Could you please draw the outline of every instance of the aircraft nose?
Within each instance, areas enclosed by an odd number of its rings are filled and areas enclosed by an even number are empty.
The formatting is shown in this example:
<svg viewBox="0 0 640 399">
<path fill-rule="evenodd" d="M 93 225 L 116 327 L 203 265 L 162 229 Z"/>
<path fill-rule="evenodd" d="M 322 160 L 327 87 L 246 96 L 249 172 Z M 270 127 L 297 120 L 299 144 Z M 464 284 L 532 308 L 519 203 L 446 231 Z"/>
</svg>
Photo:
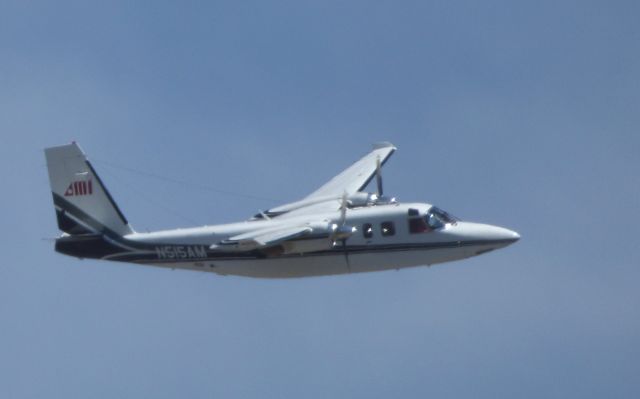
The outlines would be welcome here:
<svg viewBox="0 0 640 399">
<path fill-rule="evenodd" d="M 516 242 L 520 239 L 520 235 L 516 232 L 502 227 L 490 225 L 486 225 L 485 230 L 485 235 L 488 239 L 505 242 L 508 245 Z"/>
<path fill-rule="evenodd" d="M 509 229 L 493 225 L 461 221 L 451 228 L 442 232 L 445 234 L 450 234 L 452 238 L 461 242 L 474 243 L 478 243 L 478 245 L 488 245 L 495 249 L 504 247 L 512 244 L 516 242 L 520 239 L 520 235 L 516 232 Z"/>
</svg>

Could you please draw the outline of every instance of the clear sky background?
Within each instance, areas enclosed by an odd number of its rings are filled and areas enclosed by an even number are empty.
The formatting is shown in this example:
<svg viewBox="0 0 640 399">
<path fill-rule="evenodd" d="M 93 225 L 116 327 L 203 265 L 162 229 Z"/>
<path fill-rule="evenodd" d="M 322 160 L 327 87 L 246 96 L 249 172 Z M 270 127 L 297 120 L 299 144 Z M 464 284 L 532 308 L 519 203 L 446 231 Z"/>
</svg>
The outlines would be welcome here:
<svg viewBox="0 0 640 399">
<path fill-rule="evenodd" d="M 21 0 L 0 2 L 0 160 L 2 216 L 0 278 L 0 398 L 346 397 L 640 398 L 640 159 L 640 3 L 636 1 L 416 1 L 42 2 Z M 80 142 L 136 230 L 241 221 L 259 210 L 303 197 L 367 151 L 373 141 L 391 140 L 399 150 L 384 168 L 386 190 L 401 200 L 433 202 L 463 219 L 501 225 L 518 231 L 524 238 L 512 247 L 465 261 L 400 271 L 292 280 L 261 280 L 68 258 L 55 253 L 50 238 L 58 235 L 42 149 L 75 140 Z M 192 183 L 185 185 L 128 172 L 122 166 Z"/>
</svg>

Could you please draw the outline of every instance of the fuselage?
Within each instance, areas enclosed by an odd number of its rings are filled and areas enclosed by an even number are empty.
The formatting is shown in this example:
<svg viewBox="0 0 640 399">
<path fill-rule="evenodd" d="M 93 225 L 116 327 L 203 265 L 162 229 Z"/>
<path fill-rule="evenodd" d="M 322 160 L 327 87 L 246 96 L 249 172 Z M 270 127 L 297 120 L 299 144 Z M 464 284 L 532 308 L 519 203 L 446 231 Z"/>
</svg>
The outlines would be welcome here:
<svg viewBox="0 0 640 399">
<path fill-rule="evenodd" d="M 275 228 L 289 224 L 315 225 L 321 223 L 332 224 L 340 222 L 340 212 L 327 212 L 310 216 L 265 218 L 237 223 L 143 233 L 134 233 L 118 237 L 105 235 L 96 239 L 95 246 L 104 248 L 84 256 L 180 269 L 207 271 L 225 275 L 235 275 L 273 278 L 329 275 L 404 268 L 452 261 L 466 258 L 506 246 L 518 240 L 520 235 L 510 230 L 495 226 L 455 220 L 442 221 L 435 224 L 429 219 L 430 211 L 437 208 L 425 203 L 395 204 L 349 208 L 344 221 L 346 225 L 355 227 L 355 232 L 343 241 L 313 234 L 278 246 L 257 250 L 213 250 L 211 246 L 230 237 L 257 230 Z M 80 257 L 84 254 L 73 253 L 76 247 L 88 248 L 85 242 L 82 246 L 75 245 L 71 237 L 62 237 L 55 248 L 60 252 Z"/>
<path fill-rule="evenodd" d="M 397 149 L 392 143 L 384 142 L 374 144 L 372 150 L 302 199 L 269 209 L 244 222 L 143 233 L 134 230 L 78 144 L 74 143 L 44 149 L 58 227 L 63 233 L 56 241 L 55 247 L 58 252 L 76 257 L 128 262 L 172 268 L 206 271 L 220 274 L 272 278 L 329 275 L 395 269 L 446 262 L 466 258 L 506 246 L 518 240 L 518 233 L 499 227 L 462 221 L 427 203 L 399 203 L 392 197 L 384 196 L 381 167 Z M 375 177 L 376 193 L 366 192 L 365 188 Z"/>
</svg>

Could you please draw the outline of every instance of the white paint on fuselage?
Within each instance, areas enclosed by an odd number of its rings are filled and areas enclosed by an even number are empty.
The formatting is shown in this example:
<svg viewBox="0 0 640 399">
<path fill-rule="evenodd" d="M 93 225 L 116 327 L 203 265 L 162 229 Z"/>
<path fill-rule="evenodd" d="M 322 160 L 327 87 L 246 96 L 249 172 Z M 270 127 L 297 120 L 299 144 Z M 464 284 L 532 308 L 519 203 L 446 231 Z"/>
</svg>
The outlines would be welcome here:
<svg viewBox="0 0 640 399">
<path fill-rule="evenodd" d="M 173 268 L 208 271 L 224 275 L 236 275 L 258 277 L 302 277 L 395 269 L 440 263 L 466 258 L 508 245 L 508 240 L 516 241 L 519 236 L 512 231 L 494 226 L 465 222 L 458 222 L 430 232 L 410 234 L 408 227 L 408 208 L 414 208 L 424 215 L 432 206 L 424 203 L 380 205 L 347 210 L 346 224 L 359 229 L 347 241 L 347 256 L 343 253 L 341 243 L 330 253 L 308 253 L 297 255 L 273 256 L 262 258 L 233 258 L 209 259 L 175 258 L 176 262 L 148 262 L 154 265 Z M 301 225 L 317 222 L 338 223 L 341 212 L 331 212 L 314 216 L 282 217 L 264 220 L 254 220 L 238 223 L 144 233 L 135 233 L 124 237 L 134 242 L 156 245 L 162 248 L 168 245 L 187 246 L 209 246 L 236 235 L 259 229 L 276 228 L 280 225 L 290 225 L 298 221 Z M 395 234 L 390 236 L 382 236 L 381 222 L 394 222 Z M 361 226 L 366 223 L 373 225 L 373 237 L 365 239 Z M 349 254 L 349 247 L 359 247 L 359 252 Z M 419 247 L 418 244 L 434 244 L 432 247 Z M 189 248 L 176 252 L 189 254 Z M 444 248 L 435 244 L 445 244 Z"/>
</svg>

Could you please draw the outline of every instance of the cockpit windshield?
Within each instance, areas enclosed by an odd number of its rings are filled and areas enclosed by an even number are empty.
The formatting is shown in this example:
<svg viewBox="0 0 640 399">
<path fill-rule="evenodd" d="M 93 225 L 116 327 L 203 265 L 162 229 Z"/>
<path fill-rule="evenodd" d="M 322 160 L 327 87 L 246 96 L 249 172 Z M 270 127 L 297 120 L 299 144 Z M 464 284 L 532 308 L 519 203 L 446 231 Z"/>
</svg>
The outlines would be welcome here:
<svg viewBox="0 0 640 399">
<path fill-rule="evenodd" d="M 427 213 L 425 217 L 427 224 L 433 229 L 440 228 L 447 224 L 454 224 L 458 221 L 456 218 L 444 211 L 434 206 Z"/>
<path fill-rule="evenodd" d="M 446 212 L 434 206 L 433 205 L 426 214 L 421 215 L 417 209 L 409 209 L 408 215 L 409 217 L 409 229 L 410 233 L 418 233 L 429 232 L 443 227 L 448 224 L 456 224 L 458 219 Z"/>
</svg>

